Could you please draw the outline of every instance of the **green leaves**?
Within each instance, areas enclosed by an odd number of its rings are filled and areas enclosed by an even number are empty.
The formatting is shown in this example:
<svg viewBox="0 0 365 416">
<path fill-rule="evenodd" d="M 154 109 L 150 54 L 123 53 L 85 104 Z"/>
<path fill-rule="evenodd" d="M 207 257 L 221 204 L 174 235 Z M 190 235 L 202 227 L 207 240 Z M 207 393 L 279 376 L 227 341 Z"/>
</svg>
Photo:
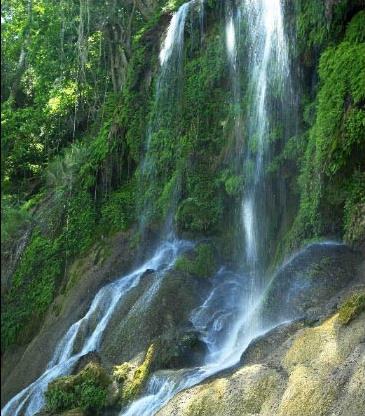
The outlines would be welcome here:
<svg viewBox="0 0 365 416">
<path fill-rule="evenodd" d="M 12 286 L 5 295 L 2 307 L 2 316 L 1 320 L 2 328 L 2 348 L 6 349 L 11 346 L 16 342 L 21 344 L 28 341 L 29 336 L 33 335 L 34 329 L 40 321 L 39 319 L 45 312 L 52 301 L 57 284 L 58 279 L 62 271 L 63 260 L 60 256 L 60 250 L 59 241 L 53 241 L 44 237 L 37 231 L 35 231 L 21 259 L 20 263 L 12 280 Z"/>
<path fill-rule="evenodd" d="M 364 107 L 365 93 L 365 57 L 364 26 L 365 12 L 362 11 L 355 15 L 349 24 L 343 41 L 335 46 L 329 47 L 321 54 L 319 68 L 320 84 L 316 102 L 316 114 L 314 124 L 310 130 L 305 155 L 301 162 L 301 174 L 299 181 L 301 196 L 300 209 L 294 225 L 290 239 L 294 242 L 329 232 L 329 227 L 340 223 L 340 231 L 348 242 L 355 243 L 363 238 L 364 233 L 362 221 L 365 192 L 364 187 L 359 185 L 365 168 L 365 111 Z"/>
</svg>

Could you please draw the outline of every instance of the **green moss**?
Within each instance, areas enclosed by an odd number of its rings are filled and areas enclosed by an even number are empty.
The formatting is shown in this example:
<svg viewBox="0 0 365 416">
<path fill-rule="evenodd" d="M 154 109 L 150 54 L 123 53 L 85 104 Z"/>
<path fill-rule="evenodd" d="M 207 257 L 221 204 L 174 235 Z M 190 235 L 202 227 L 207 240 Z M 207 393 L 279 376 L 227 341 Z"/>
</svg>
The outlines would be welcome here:
<svg viewBox="0 0 365 416">
<path fill-rule="evenodd" d="M 363 10 L 362 10 L 354 16 L 346 31 L 345 40 L 352 43 L 360 43 L 365 42 L 365 11 Z"/>
<path fill-rule="evenodd" d="M 213 249 L 210 244 L 200 244 L 197 248 L 193 259 L 191 259 L 185 255 L 181 256 L 176 262 L 175 267 L 176 270 L 184 272 L 203 278 L 212 277 L 217 267 Z"/>
<path fill-rule="evenodd" d="M 95 235 L 95 229 L 96 217 L 95 208 L 90 193 L 86 192 L 78 192 L 70 201 L 66 216 L 66 225 L 61 236 L 64 244 L 64 248 L 70 256 L 79 255 L 86 251 L 91 246 L 94 241 Z"/>
<path fill-rule="evenodd" d="M 344 238 L 347 243 L 354 244 L 365 239 L 365 172 L 355 171 L 347 191 L 348 196 L 345 202 L 344 211 L 344 232 L 345 230 Z"/>
<path fill-rule="evenodd" d="M 363 40 L 363 29 L 358 20 L 363 20 L 364 12 L 359 12 L 349 24 L 344 40 L 338 45 L 327 48 L 321 55 L 319 66 L 320 86 L 316 102 L 316 115 L 314 125 L 310 129 L 304 157 L 301 161 L 301 174 L 299 178 L 300 196 L 300 208 L 288 240 L 288 247 L 296 247 L 304 240 L 335 231 L 339 234 L 345 234 L 348 241 L 354 241 L 359 237 L 351 235 L 354 230 L 352 217 L 354 218 L 361 214 L 361 204 L 365 194 L 362 186 L 350 184 L 360 177 L 365 168 L 363 155 L 365 154 L 365 113 L 362 104 L 365 98 L 365 44 Z"/>
<path fill-rule="evenodd" d="M 339 320 L 341 324 L 346 325 L 350 323 L 354 319 L 362 312 L 365 311 L 365 292 L 360 292 L 353 295 L 343 303 L 339 309 Z"/>
<path fill-rule="evenodd" d="M 57 379 L 50 383 L 45 394 L 47 409 L 52 412 L 61 412 L 79 407 L 89 415 L 99 414 L 106 405 L 107 393 L 107 389 L 111 381 L 103 368 L 94 363 L 90 363 L 81 371 L 76 375 L 62 377 Z"/>
<path fill-rule="evenodd" d="M 99 223 L 99 227 L 102 232 L 108 234 L 118 231 L 127 230 L 134 220 L 135 199 L 134 197 L 135 183 L 130 183 L 109 195 L 107 199 L 103 204 L 101 208 L 101 218 Z"/>
<path fill-rule="evenodd" d="M 150 369 L 155 352 L 153 343 L 148 349 L 143 363 L 139 366 L 133 371 L 131 366 L 127 363 L 114 367 L 113 375 L 117 381 L 121 384 L 120 393 L 120 400 L 122 405 L 126 405 L 132 400 L 139 394 L 149 375 Z"/>
<path fill-rule="evenodd" d="M 53 241 L 41 235 L 39 231 L 35 231 L 28 246 L 25 251 L 22 257 L 19 265 L 13 277 L 12 285 L 3 298 L 1 322 L 2 328 L 1 334 L 2 338 L 2 348 L 6 349 L 11 346 L 16 342 L 21 343 L 27 342 L 39 325 L 44 314 L 52 301 L 62 272 L 63 264 L 63 260 L 60 256 L 60 240 Z"/>
<path fill-rule="evenodd" d="M 176 213 L 175 220 L 178 231 L 193 234 L 217 232 L 226 207 L 224 199 L 228 194 L 236 191 L 237 185 L 232 178 L 227 181 L 227 190 L 219 179 L 221 167 L 221 153 L 227 145 L 222 123 L 226 119 L 229 108 L 227 104 L 227 90 L 223 85 L 226 74 L 224 40 L 220 36 L 220 25 L 212 25 L 206 35 L 204 48 L 196 41 L 200 36 L 198 24 L 187 28 L 185 35 L 184 57 L 181 74 L 169 79 L 169 85 L 160 85 L 159 94 L 155 98 L 151 111 L 149 146 L 144 171 L 140 171 L 142 192 L 139 197 L 146 224 L 160 224 L 164 219 L 167 212 Z"/>
<path fill-rule="evenodd" d="M 1 242 L 3 250 L 7 248 L 10 244 L 20 237 L 23 230 L 29 224 L 30 220 L 30 215 L 28 209 L 25 205 L 20 207 L 16 205 L 8 198 L 3 198 L 1 208 Z"/>
<path fill-rule="evenodd" d="M 216 229 L 222 217 L 223 211 L 222 201 L 217 200 L 215 192 L 213 190 L 207 194 L 202 193 L 195 197 L 191 197 L 184 199 L 180 204 L 176 216 L 176 221 L 179 231 L 187 231 L 193 233 L 205 233 Z"/>
<path fill-rule="evenodd" d="M 292 4 L 295 27 L 297 37 L 297 52 L 302 53 L 305 57 L 313 53 L 314 49 L 323 49 L 330 43 L 334 41 L 338 41 L 343 33 L 346 26 L 348 11 L 357 6 L 363 7 L 361 0 L 340 0 L 336 2 L 319 2 L 316 0 L 297 0 Z M 363 39 L 363 19 L 360 13 L 356 24 L 360 30 L 355 30 L 354 36 L 350 39 Z"/>
</svg>

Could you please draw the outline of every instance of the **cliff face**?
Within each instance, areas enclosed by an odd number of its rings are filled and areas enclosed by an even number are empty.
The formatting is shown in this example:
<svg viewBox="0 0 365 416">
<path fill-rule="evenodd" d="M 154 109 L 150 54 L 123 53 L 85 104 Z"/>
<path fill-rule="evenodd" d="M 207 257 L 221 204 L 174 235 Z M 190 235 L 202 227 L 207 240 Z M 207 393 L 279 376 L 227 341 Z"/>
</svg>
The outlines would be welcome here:
<svg viewBox="0 0 365 416">
<path fill-rule="evenodd" d="M 184 9 L 182 1 L 115 2 L 114 6 L 80 2 L 80 10 L 65 4 L 58 10 L 51 2 L 43 0 L 33 9 L 6 5 L 4 33 L 6 70 L 3 113 L 4 129 L 2 236 L 2 404 L 43 375 L 59 344 L 75 323 L 81 322 L 69 356 L 84 355 L 48 388 L 47 404 L 50 411 L 61 412 L 74 408 L 80 413 L 117 414 L 150 391 L 149 376 L 155 374 L 158 380 L 191 380 L 189 371 L 203 364 L 208 354 L 225 340 L 245 303 L 261 313 L 256 326 L 269 331 L 251 343 L 235 368 L 179 393 L 157 414 L 166 415 L 355 415 L 364 413 L 364 334 L 365 152 L 365 12 L 363 0 L 283 1 L 283 27 L 287 37 L 289 84 L 283 90 L 276 84 L 278 76 L 273 57 L 267 71 L 268 91 L 266 106 L 268 152 L 263 159 L 261 198 L 257 208 L 262 243 L 258 245 L 265 291 L 253 305 L 244 282 L 250 275 L 242 259 L 247 248 L 242 221 L 242 200 L 252 185 L 259 146 L 256 132 L 252 135 L 252 76 L 249 72 L 251 28 L 237 1 L 194 1 Z M 238 51 L 231 64 L 227 40 L 230 17 L 241 23 L 233 30 Z M 58 55 L 46 44 L 61 33 L 69 41 L 70 51 L 63 43 Z M 328 239 L 344 242 L 348 245 L 307 244 Z M 16 64 L 23 50 L 27 55 L 25 72 Z M 95 389 L 99 401 L 92 402 L 85 386 Z M 169 31 L 175 18 L 174 44 L 169 45 Z M 88 347 L 98 329 L 101 340 Z M 214 318 L 211 322 L 201 311 L 205 307 Z"/>
</svg>

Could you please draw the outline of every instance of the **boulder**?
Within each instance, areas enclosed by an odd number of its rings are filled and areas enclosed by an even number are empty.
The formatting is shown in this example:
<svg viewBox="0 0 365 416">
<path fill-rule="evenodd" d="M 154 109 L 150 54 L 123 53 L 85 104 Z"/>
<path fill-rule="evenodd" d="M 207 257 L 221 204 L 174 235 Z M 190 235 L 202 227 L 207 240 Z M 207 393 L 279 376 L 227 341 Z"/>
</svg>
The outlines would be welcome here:
<svg viewBox="0 0 365 416">
<path fill-rule="evenodd" d="M 138 354 L 145 350 L 153 343 L 155 347 L 155 357 L 152 369 L 165 368 L 172 368 L 193 365 L 199 361 L 204 347 L 198 338 L 189 319 L 191 311 L 200 304 L 209 287 L 209 283 L 176 270 L 170 270 L 164 275 L 158 272 L 151 272 L 134 288 L 117 308 L 105 332 L 100 352 L 104 360 L 111 365 L 130 360 Z"/>
<path fill-rule="evenodd" d="M 272 323 L 277 323 L 300 318 L 317 319 L 324 311 L 324 306 L 330 298 L 347 286 L 355 277 L 357 267 L 361 260 L 361 255 L 345 245 L 333 243 L 316 243 L 308 246 L 295 255 L 280 268 L 274 276 L 265 294 L 261 312 L 264 326 L 270 327 Z"/>
</svg>

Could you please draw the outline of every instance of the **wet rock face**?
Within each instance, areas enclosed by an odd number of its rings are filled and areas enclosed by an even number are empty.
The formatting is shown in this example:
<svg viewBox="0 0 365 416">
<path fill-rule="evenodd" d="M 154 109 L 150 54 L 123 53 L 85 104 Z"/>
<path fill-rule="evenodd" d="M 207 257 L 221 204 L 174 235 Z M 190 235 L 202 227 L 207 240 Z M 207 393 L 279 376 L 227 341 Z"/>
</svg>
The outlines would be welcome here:
<svg viewBox="0 0 365 416">
<path fill-rule="evenodd" d="M 162 409 L 156 414 L 160 416 L 250 416 L 254 414 L 258 416 L 355 416 L 365 414 L 365 318 L 364 305 L 365 283 L 365 262 L 357 254 L 344 246 L 334 246 L 312 245 L 286 264 L 277 274 L 270 289 L 273 296 L 285 288 L 285 284 L 290 287 L 290 276 L 294 279 L 322 279 L 314 286 L 318 293 L 306 290 L 305 295 L 314 297 L 312 305 L 301 311 L 293 302 L 297 312 L 312 314 L 312 319 L 299 319 L 281 324 L 252 341 L 242 356 L 239 365 L 214 376 L 202 384 L 183 391 L 176 396 Z M 273 311 L 279 311 L 279 306 L 272 300 Z M 322 265 L 324 257 L 326 268 L 317 265 Z"/>
<path fill-rule="evenodd" d="M 282 324 L 274 328 L 263 335 L 253 340 L 244 352 L 241 357 L 240 363 L 245 365 L 258 363 L 273 357 L 280 352 L 280 346 L 291 336 L 300 329 L 309 323 L 304 320 L 298 320 L 288 323 Z M 275 363 L 271 364 L 275 367 Z"/>
<path fill-rule="evenodd" d="M 64 291 L 58 296 L 50 307 L 42 327 L 37 335 L 26 347 L 7 352 L 2 358 L 1 399 L 3 405 L 12 397 L 42 374 L 53 355 L 55 348 L 61 337 L 71 325 L 85 314 L 92 300 L 99 289 L 130 269 L 132 265 L 134 251 L 131 247 L 131 234 L 122 232 L 104 241 L 105 253 L 101 253 L 98 245 L 90 250 L 89 254 L 80 259 L 75 261 L 66 274 Z"/>
<path fill-rule="evenodd" d="M 155 344 L 156 351 L 153 365 L 153 369 L 170 368 L 193 365 L 199 361 L 204 351 L 204 346 L 199 340 L 193 329 L 189 319 L 191 311 L 201 303 L 209 283 L 202 281 L 180 272 L 172 270 L 162 277 L 158 272 L 150 272 L 145 274 L 138 285 L 132 289 L 124 301 L 115 312 L 104 335 L 100 353 L 106 362 L 114 365 L 124 361 L 128 361 L 139 353 L 146 350 L 151 343 Z"/>
<path fill-rule="evenodd" d="M 356 273 L 356 268 L 361 259 L 361 255 L 344 245 L 336 244 L 310 244 L 278 270 L 272 281 L 265 296 L 262 309 L 263 322 L 268 325 L 294 319 L 306 317 L 310 319 L 316 319 L 323 311 L 324 304 L 333 296 L 347 285 L 354 277 Z"/>
<path fill-rule="evenodd" d="M 250 416 L 254 414 L 258 416 L 356 416 L 365 414 L 365 314 L 364 311 L 347 325 L 342 325 L 338 312 L 317 325 L 308 327 L 305 322 L 284 325 L 272 331 L 253 343 L 244 356 L 244 366 L 228 374 L 220 375 L 215 379 L 201 385 L 185 390 L 173 398 L 157 415 L 162 416 Z"/>
</svg>

